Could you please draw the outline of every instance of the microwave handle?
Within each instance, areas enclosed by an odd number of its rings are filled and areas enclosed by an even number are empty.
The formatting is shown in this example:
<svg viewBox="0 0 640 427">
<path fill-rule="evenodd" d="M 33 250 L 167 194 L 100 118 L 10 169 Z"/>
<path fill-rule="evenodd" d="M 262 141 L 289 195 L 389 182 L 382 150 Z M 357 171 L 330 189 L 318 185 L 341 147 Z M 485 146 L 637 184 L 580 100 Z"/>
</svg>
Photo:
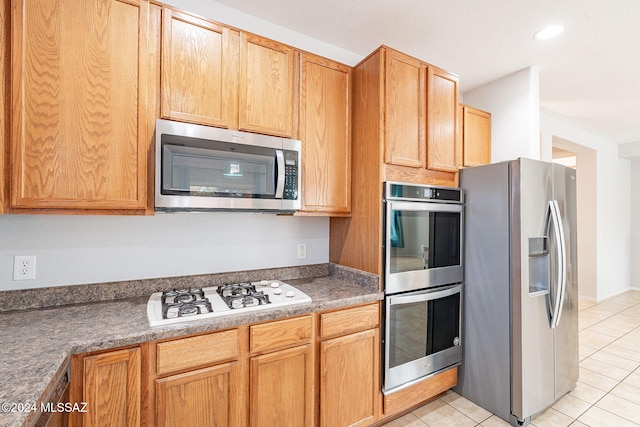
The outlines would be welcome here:
<svg viewBox="0 0 640 427">
<path fill-rule="evenodd" d="M 284 157 L 283 150 L 278 149 L 276 152 L 276 164 L 277 170 L 276 183 L 275 198 L 280 200 L 283 196 L 285 180 L 285 176 Z"/>
</svg>

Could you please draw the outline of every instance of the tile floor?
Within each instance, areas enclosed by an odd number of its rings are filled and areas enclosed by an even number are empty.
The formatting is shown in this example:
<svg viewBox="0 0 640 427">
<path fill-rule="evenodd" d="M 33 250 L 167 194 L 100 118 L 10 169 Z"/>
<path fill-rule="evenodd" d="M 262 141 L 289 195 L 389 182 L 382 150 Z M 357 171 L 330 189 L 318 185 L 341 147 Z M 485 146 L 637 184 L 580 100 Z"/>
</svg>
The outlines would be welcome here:
<svg viewBox="0 0 640 427">
<path fill-rule="evenodd" d="M 534 419 L 530 427 L 610 427 L 640 427 L 640 291 L 629 291 L 598 304 L 580 300 L 579 312 L 580 372 L 576 389 L 568 394 Z M 386 424 L 385 427 L 450 427 L 454 426 L 509 427 L 508 423 L 454 392 L 450 391 L 440 398 L 425 405 L 402 417 Z"/>
</svg>

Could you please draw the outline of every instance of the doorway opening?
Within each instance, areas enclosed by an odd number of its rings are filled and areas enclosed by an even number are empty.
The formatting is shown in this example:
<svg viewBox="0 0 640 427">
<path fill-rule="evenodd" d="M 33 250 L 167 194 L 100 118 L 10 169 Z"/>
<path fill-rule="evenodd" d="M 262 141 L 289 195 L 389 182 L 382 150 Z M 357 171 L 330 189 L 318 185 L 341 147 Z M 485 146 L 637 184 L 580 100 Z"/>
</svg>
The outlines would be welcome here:
<svg viewBox="0 0 640 427">
<path fill-rule="evenodd" d="M 552 136 L 552 157 L 553 161 L 575 169 L 576 173 L 577 209 L 579 213 L 577 220 L 578 270 L 579 296 L 587 300 L 597 301 L 597 230 L 596 216 L 597 184 L 596 151 L 559 137 Z"/>
</svg>

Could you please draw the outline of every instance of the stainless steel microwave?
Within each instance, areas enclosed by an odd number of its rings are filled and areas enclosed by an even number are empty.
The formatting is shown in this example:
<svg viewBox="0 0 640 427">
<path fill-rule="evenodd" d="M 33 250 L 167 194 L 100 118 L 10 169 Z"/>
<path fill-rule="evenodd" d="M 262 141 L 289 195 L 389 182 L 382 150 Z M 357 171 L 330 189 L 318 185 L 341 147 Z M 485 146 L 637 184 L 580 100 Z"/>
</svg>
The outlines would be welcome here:
<svg viewBox="0 0 640 427">
<path fill-rule="evenodd" d="M 155 204 L 156 210 L 228 210 L 292 212 L 301 208 L 301 142 L 296 140 L 158 119 L 156 123 L 156 155 Z"/>
</svg>

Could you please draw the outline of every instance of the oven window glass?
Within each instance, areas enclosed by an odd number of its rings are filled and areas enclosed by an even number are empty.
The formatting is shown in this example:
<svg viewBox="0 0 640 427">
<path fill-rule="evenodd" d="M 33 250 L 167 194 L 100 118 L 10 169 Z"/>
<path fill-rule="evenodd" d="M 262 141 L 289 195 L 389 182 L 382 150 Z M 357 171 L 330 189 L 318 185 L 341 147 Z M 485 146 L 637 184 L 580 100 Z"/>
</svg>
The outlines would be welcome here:
<svg viewBox="0 0 640 427">
<path fill-rule="evenodd" d="M 390 272 L 395 273 L 425 269 L 460 265 L 461 259 L 460 235 L 461 223 L 461 212 L 448 212 L 393 210 L 391 214 L 391 232 L 389 237 L 390 251 Z"/>
<path fill-rule="evenodd" d="M 443 298 L 431 300 L 390 306 L 389 324 L 386 326 L 390 328 L 389 341 L 387 348 L 389 364 L 389 368 L 396 367 L 442 351 L 455 346 L 460 332 L 460 292 Z"/>
<path fill-rule="evenodd" d="M 252 147 L 245 147 L 238 145 L 238 149 L 230 151 L 227 147 L 226 151 L 214 149 L 215 142 L 210 142 L 211 147 L 205 148 L 194 146 L 163 144 L 162 159 L 163 174 L 162 194 L 175 195 L 206 196 L 248 198 L 275 198 L 275 177 L 276 173 L 275 150 Z"/>
</svg>

